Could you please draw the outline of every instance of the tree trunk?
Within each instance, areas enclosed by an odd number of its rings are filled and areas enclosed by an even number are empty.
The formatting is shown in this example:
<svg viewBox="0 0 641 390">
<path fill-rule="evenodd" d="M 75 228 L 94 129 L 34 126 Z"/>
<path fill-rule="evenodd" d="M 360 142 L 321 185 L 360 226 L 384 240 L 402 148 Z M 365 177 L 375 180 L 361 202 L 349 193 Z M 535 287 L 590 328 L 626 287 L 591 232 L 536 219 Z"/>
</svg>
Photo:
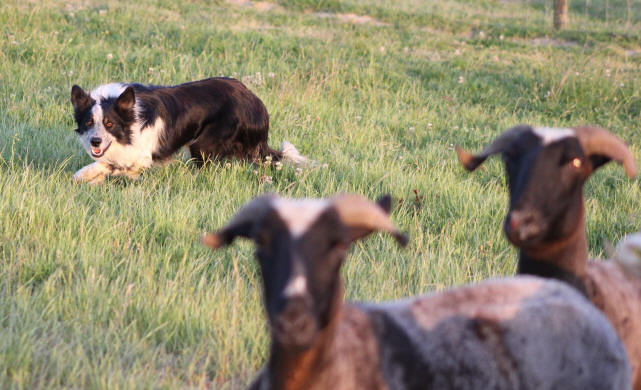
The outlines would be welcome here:
<svg viewBox="0 0 641 390">
<path fill-rule="evenodd" d="M 568 0 L 554 0 L 554 28 L 558 30 L 564 29 L 567 25 L 568 21 Z"/>
</svg>

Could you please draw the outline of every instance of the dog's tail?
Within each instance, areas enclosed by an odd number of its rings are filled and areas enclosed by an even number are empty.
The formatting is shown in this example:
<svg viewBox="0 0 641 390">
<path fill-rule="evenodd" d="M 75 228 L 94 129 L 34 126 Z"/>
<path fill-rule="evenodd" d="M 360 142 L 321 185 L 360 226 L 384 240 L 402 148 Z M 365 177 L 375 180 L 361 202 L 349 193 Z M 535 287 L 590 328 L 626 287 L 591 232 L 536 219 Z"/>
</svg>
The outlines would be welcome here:
<svg viewBox="0 0 641 390">
<path fill-rule="evenodd" d="M 618 263 L 628 274 L 631 274 L 641 278 L 641 233 L 634 233 L 621 240 L 616 249 L 614 256 L 614 261 Z"/>
<path fill-rule="evenodd" d="M 291 162 L 297 165 L 309 165 L 313 162 L 301 154 L 293 144 L 287 141 L 283 141 L 280 148 L 280 152 L 282 156 L 283 161 Z"/>
<path fill-rule="evenodd" d="M 292 143 L 287 141 L 283 141 L 280 145 L 280 153 L 284 162 L 290 162 L 295 164 L 298 166 L 310 167 L 314 167 L 320 165 L 317 161 L 311 160 L 301 154 Z"/>
<path fill-rule="evenodd" d="M 267 146 L 262 153 L 263 156 L 270 156 L 275 161 L 280 161 L 284 163 L 292 163 L 299 167 L 314 167 L 322 165 L 315 161 L 303 156 L 293 144 L 287 141 L 283 141 L 279 151 L 272 149 Z M 326 163 L 321 166 L 325 167 Z"/>
</svg>

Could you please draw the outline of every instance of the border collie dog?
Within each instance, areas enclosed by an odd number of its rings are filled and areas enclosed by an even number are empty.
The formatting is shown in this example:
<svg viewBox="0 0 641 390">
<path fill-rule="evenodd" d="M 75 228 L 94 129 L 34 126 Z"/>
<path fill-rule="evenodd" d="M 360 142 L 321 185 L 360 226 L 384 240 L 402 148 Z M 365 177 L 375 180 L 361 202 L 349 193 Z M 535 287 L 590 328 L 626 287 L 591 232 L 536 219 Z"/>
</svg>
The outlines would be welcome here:
<svg viewBox="0 0 641 390">
<path fill-rule="evenodd" d="M 137 178 L 141 171 L 157 163 L 166 161 L 183 146 L 187 146 L 193 159 L 199 167 L 208 159 L 234 158 L 257 161 L 271 155 L 274 161 L 287 160 L 299 164 L 307 161 L 292 144 L 284 141 L 280 151 L 272 150 L 267 143 L 269 124 L 269 115 L 262 101 L 239 81 L 231 78 L 217 77 L 173 86 L 146 86 L 139 84 L 111 83 L 99 86 L 88 94 L 77 85 L 72 86 L 71 97 L 77 127 L 76 131 L 84 148 L 96 162 L 81 169 L 74 174 L 74 179 L 79 182 L 100 183 L 109 175 L 125 175 L 131 178 Z"/>
</svg>

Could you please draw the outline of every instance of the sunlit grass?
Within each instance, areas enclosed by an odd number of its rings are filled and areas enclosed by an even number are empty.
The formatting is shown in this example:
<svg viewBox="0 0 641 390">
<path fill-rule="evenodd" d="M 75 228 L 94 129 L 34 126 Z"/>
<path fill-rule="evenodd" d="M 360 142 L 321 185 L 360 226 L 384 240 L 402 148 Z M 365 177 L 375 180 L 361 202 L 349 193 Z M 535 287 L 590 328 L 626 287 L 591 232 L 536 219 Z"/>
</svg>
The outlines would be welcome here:
<svg viewBox="0 0 641 390">
<path fill-rule="evenodd" d="M 374 236 L 355 245 L 344 267 L 347 299 L 376 301 L 397 298 L 515 272 L 515 252 L 503 238 L 500 227 L 507 200 L 501 164 L 493 161 L 471 176 L 458 167 L 452 147 L 455 143 L 477 150 L 503 130 L 520 122 L 553 126 L 593 123 L 610 128 L 626 140 L 639 157 L 641 141 L 641 16 L 635 11 L 627 27 L 618 7 L 607 22 L 598 13 L 603 1 L 591 1 L 589 12 L 574 9 L 567 32 L 550 32 L 551 14 L 548 2 L 373 0 L 281 1 L 277 4 L 244 6 L 200 1 L 73 2 L 12 0 L 0 6 L 0 388 L 243 388 L 264 361 L 268 343 L 261 306 L 260 278 L 249 242 L 213 254 L 198 243 L 199 234 L 222 226 L 246 200 L 267 191 L 294 197 L 324 197 L 339 192 L 356 192 L 373 199 L 387 191 L 395 197 L 394 222 L 411 235 L 411 244 L 401 251 L 389 237 Z M 88 89 L 112 81 L 172 84 L 220 74 L 242 79 L 267 105 L 271 118 L 270 145 L 289 139 L 307 156 L 328 166 L 302 170 L 240 163 L 211 164 L 199 171 L 181 154 L 174 163 L 147 171 L 139 182 L 114 177 L 98 187 L 72 184 L 71 174 L 91 161 L 76 142 L 68 94 L 73 83 Z M 587 224 L 591 254 L 601 256 L 605 239 L 614 242 L 641 225 L 639 182 L 627 180 L 619 167 L 612 166 L 599 171 L 587 184 Z"/>
</svg>

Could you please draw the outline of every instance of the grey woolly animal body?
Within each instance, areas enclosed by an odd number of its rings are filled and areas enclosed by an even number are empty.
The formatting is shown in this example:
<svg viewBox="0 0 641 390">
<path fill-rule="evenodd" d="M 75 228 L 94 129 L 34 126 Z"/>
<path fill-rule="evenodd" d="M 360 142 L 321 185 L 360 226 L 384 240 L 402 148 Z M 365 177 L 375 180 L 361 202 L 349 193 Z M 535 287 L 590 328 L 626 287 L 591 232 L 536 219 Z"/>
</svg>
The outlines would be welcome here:
<svg viewBox="0 0 641 390">
<path fill-rule="evenodd" d="M 314 375 L 303 388 L 311 390 L 321 389 L 344 390 L 360 388 L 367 389 L 459 389 L 530 389 L 534 390 L 559 389 L 630 389 L 630 373 L 622 344 L 603 315 L 574 290 L 559 282 L 524 276 L 501 280 L 495 280 L 416 298 L 381 304 L 358 303 L 345 305 L 335 337 L 316 366 Z M 263 390 L 271 389 L 269 375 L 271 360 L 251 388 Z"/>
</svg>

